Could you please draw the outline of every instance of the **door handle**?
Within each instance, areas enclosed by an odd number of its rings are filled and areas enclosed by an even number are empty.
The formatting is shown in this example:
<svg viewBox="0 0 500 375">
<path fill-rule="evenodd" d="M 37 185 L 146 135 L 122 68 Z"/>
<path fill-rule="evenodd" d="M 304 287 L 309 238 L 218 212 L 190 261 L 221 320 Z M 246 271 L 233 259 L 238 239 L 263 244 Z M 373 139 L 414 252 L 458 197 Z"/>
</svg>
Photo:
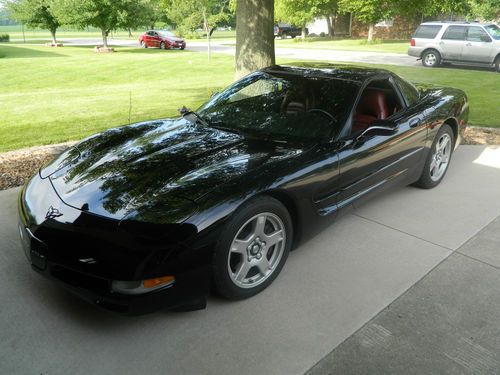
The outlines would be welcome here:
<svg viewBox="0 0 500 375">
<path fill-rule="evenodd" d="M 466 46 L 472 46 L 472 44 L 471 43 L 467 43 Z"/>
<path fill-rule="evenodd" d="M 440 45 L 444 45 L 445 44 L 442 40 L 439 44 Z"/>
<path fill-rule="evenodd" d="M 410 128 L 412 128 L 416 127 L 420 125 L 421 121 L 419 118 L 414 118 L 410 120 L 409 124 Z"/>
</svg>

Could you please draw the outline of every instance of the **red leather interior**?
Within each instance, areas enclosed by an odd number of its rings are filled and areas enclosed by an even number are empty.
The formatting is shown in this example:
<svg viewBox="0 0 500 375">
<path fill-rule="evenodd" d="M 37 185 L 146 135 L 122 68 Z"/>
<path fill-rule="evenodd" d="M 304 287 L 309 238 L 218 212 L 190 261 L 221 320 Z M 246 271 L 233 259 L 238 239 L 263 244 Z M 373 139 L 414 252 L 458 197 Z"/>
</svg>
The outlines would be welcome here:
<svg viewBox="0 0 500 375">
<path fill-rule="evenodd" d="M 356 133 L 364 130 L 374 121 L 378 119 L 384 119 L 388 117 L 389 113 L 385 95 L 384 92 L 371 89 L 366 89 L 363 93 L 353 118 L 352 133 Z"/>
</svg>

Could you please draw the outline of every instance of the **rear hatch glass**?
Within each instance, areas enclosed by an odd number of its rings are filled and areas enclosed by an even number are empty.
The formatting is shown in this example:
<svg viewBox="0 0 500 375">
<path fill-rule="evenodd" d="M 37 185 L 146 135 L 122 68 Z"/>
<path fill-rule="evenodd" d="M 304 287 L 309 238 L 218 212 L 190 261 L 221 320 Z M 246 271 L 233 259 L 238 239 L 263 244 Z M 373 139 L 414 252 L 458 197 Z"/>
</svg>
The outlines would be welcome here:
<svg viewBox="0 0 500 375">
<path fill-rule="evenodd" d="M 420 25 L 415 32 L 414 37 L 415 38 L 419 38 L 432 39 L 436 37 L 442 26 L 440 25 Z"/>
</svg>

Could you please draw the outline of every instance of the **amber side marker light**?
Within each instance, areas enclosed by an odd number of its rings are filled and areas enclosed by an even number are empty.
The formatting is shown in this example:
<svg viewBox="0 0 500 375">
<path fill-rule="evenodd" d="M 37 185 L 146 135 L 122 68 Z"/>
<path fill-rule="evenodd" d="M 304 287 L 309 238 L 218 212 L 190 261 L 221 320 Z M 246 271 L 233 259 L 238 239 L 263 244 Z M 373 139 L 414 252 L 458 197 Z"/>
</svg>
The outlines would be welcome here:
<svg viewBox="0 0 500 375">
<path fill-rule="evenodd" d="M 161 277 L 144 280 L 142 285 L 146 288 L 152 288 L 160 285 L 173 283 L 176 279 L 172 276 L 165 276 Z"/>
<path fill-rule="evenodd" d="M 170 275 L 150 279 L 133 281 L 117 281 L 119 280 L 112 281 L 111 288 L 113 292 L 124 294 L 132 294 L 132 295 L 148 293 L 157 290 L 172 287 L 175 283 L 175 277 Z"/>
</svg>

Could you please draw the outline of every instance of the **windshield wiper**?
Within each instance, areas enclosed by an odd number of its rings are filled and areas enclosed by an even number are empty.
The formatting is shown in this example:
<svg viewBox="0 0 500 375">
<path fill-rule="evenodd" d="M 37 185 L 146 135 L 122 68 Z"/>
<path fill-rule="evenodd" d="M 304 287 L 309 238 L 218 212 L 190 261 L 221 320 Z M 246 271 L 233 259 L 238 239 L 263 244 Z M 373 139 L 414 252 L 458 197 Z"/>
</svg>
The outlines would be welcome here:
<svg viewBox="0 0 500 375">
<path fill-rule="evenodd" d="M 181 113 L 182 117 L 184 117 L 191 114 L 192 115 L 194 115 L 199 122 L 203 125 L 208 127 L 209 125 L 207 121 L 200 115 L 196 112 L 194 111 L 189 110 L 185 111 L 182 111 Z"/>
</svg>

